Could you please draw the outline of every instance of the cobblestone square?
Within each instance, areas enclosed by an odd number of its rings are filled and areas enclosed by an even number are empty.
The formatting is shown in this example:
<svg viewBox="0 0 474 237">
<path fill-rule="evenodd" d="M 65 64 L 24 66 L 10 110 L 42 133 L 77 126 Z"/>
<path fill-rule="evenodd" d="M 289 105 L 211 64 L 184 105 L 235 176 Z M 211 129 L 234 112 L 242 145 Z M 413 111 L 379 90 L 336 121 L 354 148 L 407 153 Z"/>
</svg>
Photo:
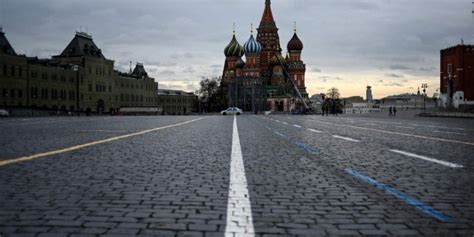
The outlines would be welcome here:
<svg viewBox="0 0 474 237">
<path fill-rule="evenodd" d="M 451 235 L 472 236 L 474 232 L 474 202 L 473 167 L 474 125 L 472 120 L 453 119 L 415 118 L 291 116 L 281 115 L 261 116 L 246 115 L 240 116 L 108 117 L 5 119 L 0 121 L 1 138 L 0 175 L 0 235 L 5 236 L 258 236 L 392 235 Z"/>
</svg>

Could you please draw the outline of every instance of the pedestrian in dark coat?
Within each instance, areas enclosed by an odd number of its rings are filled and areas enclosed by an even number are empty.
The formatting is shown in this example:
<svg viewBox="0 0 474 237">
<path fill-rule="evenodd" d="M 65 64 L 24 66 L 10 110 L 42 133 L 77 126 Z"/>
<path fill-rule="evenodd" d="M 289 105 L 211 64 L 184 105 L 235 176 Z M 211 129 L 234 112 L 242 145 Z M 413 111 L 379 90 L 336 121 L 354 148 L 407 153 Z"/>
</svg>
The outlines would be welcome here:
<svg viewBox="0 0 474 237">
<path fill-rule="evenodd" d="M 389 109 L 389 116 L 392 116 L 393 114 L 393 109 L 391 106 Z"/>
<path fill-rule="evenodd" d="M 396 114 L 397 110 L 395 106 L 393 109 L 393 114 L 395 118 L 396 116 Z"/>
</svg>

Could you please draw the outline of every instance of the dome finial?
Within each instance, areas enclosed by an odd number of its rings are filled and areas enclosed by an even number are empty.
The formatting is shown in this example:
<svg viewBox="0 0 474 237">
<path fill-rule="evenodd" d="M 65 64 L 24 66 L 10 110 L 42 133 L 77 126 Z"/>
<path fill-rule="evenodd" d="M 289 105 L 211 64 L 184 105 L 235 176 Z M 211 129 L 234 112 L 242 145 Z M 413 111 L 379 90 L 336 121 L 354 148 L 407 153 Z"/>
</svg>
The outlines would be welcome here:
<svg viewBox="0 0 474 237">
<path fill-rule="evenodd" d="M 233 22 L 233 35 L 235 35 L 235 29 L 236 27 L 235 22 Z"/>
<path fill-rule="evenodd" d="M 294 33 L 298 32 L 297 31 L 296 21 L 294 21 Z"/>
<path fill-rule="evenodd" d="M 253 23 L 251 23 L 251 33 L 253 36 Z"/>
</svg>

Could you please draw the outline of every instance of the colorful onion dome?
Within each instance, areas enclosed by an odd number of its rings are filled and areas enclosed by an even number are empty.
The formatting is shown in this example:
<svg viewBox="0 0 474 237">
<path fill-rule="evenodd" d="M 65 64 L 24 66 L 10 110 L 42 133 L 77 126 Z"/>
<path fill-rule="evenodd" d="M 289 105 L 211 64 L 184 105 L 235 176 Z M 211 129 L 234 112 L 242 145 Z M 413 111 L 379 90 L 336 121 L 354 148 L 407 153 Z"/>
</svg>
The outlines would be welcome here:
<svg viewBox="0 0 474 237">
<path fill-rule="evenodd" d="M 245 54 L 257 54 L 261 52 L 262 48 L 261 44 L 254 39 L 253 34 L 252 34 L 248 40 L 244 45 L 244 50 Z"/>
<path fill-rule="evenodd" d="M 280 63 L 281 63 L 285 64 L 286 62 L 285 58 L 280 54 L 278 54 L 271 57 L 271 58 L 269 62 L 271 63 L 269 64 L 276 65 L 280 65 Z"/>
<path fill-rule="evenodd" d="M 241 59 L 243 58 L 238 58 L 240 59 L 236 62 L 235 67 L 241 69 L 243 69 L 245 65 L 245 62 Z"/>
<path fill-rule="evenodd" d="M 231 41 L 226 47 L 224 51 L 225 56 L 228 57 L 233 57 L 231 56 L 240 57 L 243 55 L 243 48 L 238 42 L 236 39 L 235 34 L 234 34 L 232 39 Z"/>
<path fill-rule="evenodd" d="M 296 33 L 297 32 L 295 32 L 292 38 L 289 42 L 287 46 L 288 51 L 302 51 L 303 47 L 303 43 L 302 42 L 298 37 Z"/>
</svg>

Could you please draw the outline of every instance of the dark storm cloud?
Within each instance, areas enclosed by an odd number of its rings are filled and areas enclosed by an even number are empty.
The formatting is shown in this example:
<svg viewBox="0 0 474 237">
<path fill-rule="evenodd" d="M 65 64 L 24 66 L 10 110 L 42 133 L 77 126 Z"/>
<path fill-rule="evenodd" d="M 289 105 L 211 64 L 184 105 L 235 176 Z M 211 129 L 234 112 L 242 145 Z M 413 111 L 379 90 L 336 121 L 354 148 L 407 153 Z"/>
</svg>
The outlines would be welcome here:
<svg viewBox="0 0 474 237">
<path fill-rule="evenodd" d="M 400 74 L 393 73 L 384 74 L 388 77 L 397 78 L 404 78 L 404 75 Z"/>
<path fill-rule="evenodd" d="M 13 46 L 18 52 L 47 57 L 60 53 L 81 26 L 89 32 L 106 57 L 115 60 L 117 69 L 127 71 L 129 67 L 128 61 L 143 62 L 148 66 L 159 69 L 149 72 L 158 80 L 171 80 L 181 78 L 197 81 L 201 75 L 208 77 L 219 76 L 222 72 L 224 60 L 223 50 L 232 37 L 232 23 L 236 22 L 237 37 L 241 45 L 249 38 L 250 23 L 259 24 L 265 0 L 138 0 L 134 1 L 116 0 L 0 0 L 0 20 Z M 424 77 L 435 77 L 439 75 L 439 50 L 460 43 L 460 39 L 473 39 L 471 8 L 471 1 L 456 0 L 305 0 L 274 0 L 271 5 L 279 30 L 282 48 L 286 50 L 286 45 L 293 33 L 293 22 L 297 21 L 297 33 L 305 45 L 302 56 L 310 72 L 320 73 L 322 68 L 327 72 L 342 75 L 384 70 L 381 74 L 391 73 Z M 183 65 L 190 65 L 194 70 L 186 70 Z M 324 78 L 331 82 L 335 78 Z"/>
<path fill-rule="evenodd" d="M 408 66 L 402 65 L 392 65 L 388 67 L 392 70 L 412 70 L 414 69 Z"/>
</svg>

